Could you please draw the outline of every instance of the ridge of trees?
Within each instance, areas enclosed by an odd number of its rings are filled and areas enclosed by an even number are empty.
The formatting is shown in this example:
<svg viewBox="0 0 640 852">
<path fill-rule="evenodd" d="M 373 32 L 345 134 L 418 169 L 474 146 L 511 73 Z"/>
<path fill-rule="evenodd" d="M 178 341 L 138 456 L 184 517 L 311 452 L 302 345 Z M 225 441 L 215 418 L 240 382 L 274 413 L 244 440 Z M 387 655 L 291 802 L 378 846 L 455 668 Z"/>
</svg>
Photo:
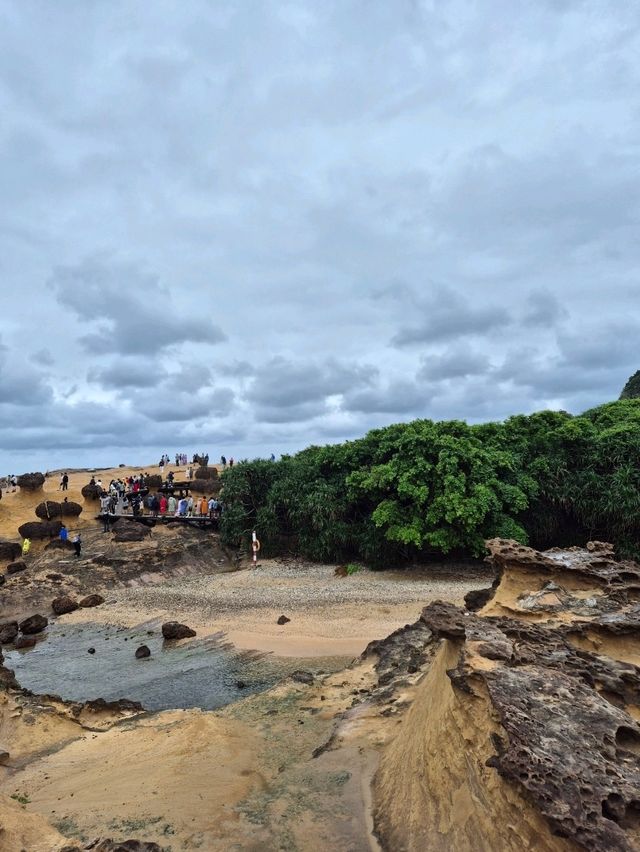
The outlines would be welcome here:
<svg viewBox="0 0 640 852">
<path fill-rule="evenodd" d="M 636 555 L 640 549 L 640 399 L 627 399 L 603 405 L 576 416 L 554 410 L 475 425 L 460 421 L 436 422 L 424 419 L 373 430 L 360 439 L 335 445 L 313 446 L 275 462 L 259 460 L 242 462 L 223 474 L 225 512 L 220 526 L 223 543 L 237 547 L 248 542 L 252 530 L 257 530 L 264 556 L 293 551 L 312 560 L 333 561 L 359 560 L 374 567 L 439 557 L 445 554 L 482 556 L 484 539 L 496 536 L 511 538 L 538 548 L 579 544 L 591 539 L 610 540 L 625 554 Z"/>
</svg>

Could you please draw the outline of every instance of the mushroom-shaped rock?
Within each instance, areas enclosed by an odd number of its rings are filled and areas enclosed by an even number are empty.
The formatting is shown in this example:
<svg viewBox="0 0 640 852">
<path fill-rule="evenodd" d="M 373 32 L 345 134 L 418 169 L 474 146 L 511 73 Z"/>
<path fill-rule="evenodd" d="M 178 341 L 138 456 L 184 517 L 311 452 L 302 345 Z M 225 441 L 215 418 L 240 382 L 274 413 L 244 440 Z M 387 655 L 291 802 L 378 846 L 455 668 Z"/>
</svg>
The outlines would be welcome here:
<svg viewBox="0 0 640 852">
<path fill-rule="evenodd" d="M 162 634 L 165 640 L 174 640 L 196 636 L 196 632 L 187 626 L 178 622 L 172 621 L 174 622 L 167 622 L 162 625 Z"/>
<path fill-rule="evenodd" d="M 18 476 L 17 481 L 18 485 L 22 490 L 31 491 L 35 491 L 41 489 L 45 481 L 45 476 L 40 472 L 33 472 Z"/>
<path fill-rule="evenodd" d="M 102 487 L 94 483 L 92 485 L 91 483 L 82 487 L 81 492 L 82 496 L 87 500 L 98 500 L 101 496 L 103 492 Z"/>
<path fill-rule="evenodd" d="M 12 561 L 21 555 L 21 544 L 17 542 L 13 542 L 4 540 L 0 540 L 0 561 Z"/>
<path fill-rule="evenodd" d="M 26 649 L 33 648 L 36 644 L 37 641 L 36 636 L 32 635 L 26 636 L 23 635 L 16 638 L 13 644 L 15 649 Z"/>
<path fill-rule="evenodd" d="M 18 625 L 17 621 L 10 621 L 0 624 L 0 644 L 12 644 L 18 635 Z"/>
<path fill-rule="evenodd" d="M 80 504 L 70 501 L 65 501 L 59 502 L 47 500 L 40 503 L 36 506 L 35 513 L 37 517 L 43 520 L 49 520 L 61 517 L 75 517 L 80 515 L 83 510 Z"/>
<path fill-rule="evenodd" d="M 221 482 L 217 479 L 195 479 L 190 484 L 190 490 L 195 493 L 215 495 L 219 494 L 221 490 Z"/>
<path fill-rule="evenodd" d="M 213 480 L 218 478 L 218 472 L 215 467 L 201 466 L 196 469 L 196 470 L 194 475 L 195 479 L 204 480 Z"/>
<path fill-rule="evenodd" d="M 79 606 L 85 608 L 94 607 L 103 604 L 105 599 L 101 595 L 97 594 L 92 594 L 82 598 L 79 602 Z"/>
<path fill-rule="evenodd" d="M 43 631 L 48 626 L 48 619 L 40 614 L 35 614 L 19 623 L 19 628 L 22 633 L 28 635 L 35 634 Z"/>
<path fill-rule="evenodd" d="M 313 684 L 314 680 L 314 675 L 310 672 L 303 670 L 297 670 L 290 674 L 290 677 L 293 681 L 309 685 Z"/>
<path fill-rule="evenodd" d="M 144 482 L 144 486 L 150 490 L 157 489 L 161 487 L 163 483 L 162 476 L 156 474 L 146 476 Z"/>
<path fill-rule="evenodd" d="M 7 574 L 10 575 L 18 573 L 24 571 L 27 567 L 26 563 L 22 560 L 18 560 L 7 565 Z"/>
<path fill-rule="evenodd" d="M 140 659 L 149 658 L 151 655 L 151 651 L 147 645 L 141 645 L 136 649 L 135 654 L 136 659 Z"/>
<path fill-rule="evenodd" d="M 18 529 L 19 534 L 24 538 L 29 538 L 34 540 L 52 538 L 58 535 L 62 526 L 60 520 L 50 520 L 52 521 L 30 522 L 22 524 Z"/>
<path fill-rule="evenodd" d="M 62 615 L 76 610 L 79 606 L 78 602 L 67 594 L 54 599 L 51 605 L 53 612 L 57 615 Z"/>
</svg>

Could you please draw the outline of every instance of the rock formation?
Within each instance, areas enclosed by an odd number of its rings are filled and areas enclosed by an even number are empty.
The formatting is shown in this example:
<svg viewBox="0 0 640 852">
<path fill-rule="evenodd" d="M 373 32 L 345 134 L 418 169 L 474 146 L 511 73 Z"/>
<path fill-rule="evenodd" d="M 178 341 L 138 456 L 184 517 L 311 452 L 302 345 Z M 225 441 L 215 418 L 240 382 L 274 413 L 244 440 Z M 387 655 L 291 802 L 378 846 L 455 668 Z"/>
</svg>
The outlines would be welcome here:
<svg viewBox="0 0 640 852">
<path fill-rule="evenodd" d="M 640 565 L 615 560 L 611 545 L 595 542 L 584 548 L 540 552 L 498 538 L 487 543 L 491 560 L 499 572 L 498 583 L 470 603 L 483 606 L 477 614 L 444 602 L 429 603 L 417 624 L 397 632 L 406 653 L 409 630 L 417 640 L 419 658 L 433 657 L 399 734 L 383 755 L 375 783 L 376 827 L 385 848 L 470 850 L 478 848 L 566 850 L 573 849 L 626 852 L 640 847 L 640 667 L 636 664 L 640 643 Z M 385 640 L 367 651 L 377 651 L 380 664 L 391 641 Z"/>
<path fill-rule="evenodd" d="M 17 477 L 18 486 L 23 490 L 28 491 L 35 491 L 41 489 L 45 481 L 45 476 L 39 472 L 34 472 L 32 473 L 23 474 Z"/>
<path fill-rule="evenodd" d="M 19 622 L 19 628 L 22 633 L 28 635 L 35 634 L 43 631 L 48 626 L 48 619 L 40 614 L 35 614 Z"/>
<path fill-rule="evenodd" d="M 79 608 L 79 603 L 74 599 L 68 595 L 63 595 L 53 600 L 51 606 L 54 613 L 58 616 L 75 611 Z"/>
<path fill-rule="evenodd" d="M 98 606 L 104 603 L 105 599 L 101 595 L 97 594 L 91 594 L 84 597 L 79 601 L 79 606 L 83 608 L 89 608 L 93 607 Z"/>
<path fill-rule="evenodd" d="M 81 492 L 82 496 L 87 500 L 98 500 L 103 492 L 102 487 L 94 483 L 95 484 L 90 483 L 82 487 Z"/>
<path fill-rule="evenodd" d="M 161 628 L 163 637 L 166 640 L 176 640 L 184 638 L 189 638 L 195 636 L 196 632 L 187 626 L 174 621 L 164 623 Z"/>
<path fill-rule="evenodd" d="M 20 543 L 3 540 L 0 540 L 0 561 L 12 561 L 18 558 L 21 554 L 21 547 Z"/>
<path fill-rule="evenodd" d="M 19 534 L 24 538 L 29 538 L 34 540 L 52 538 L 59 535 L 62 524 L 59 520 L 54 520 L 50 521 L 43 521 L 39 522 L 35 521 L 23 523 L 18 529 Z"/>
<path fill-rule="evenodd" d="M 47 500 L 38 504 L 35 509 L 36 516 L 42 520 L 49 520 L 61 517 L 77 517 L 82 513 L 83 509 L 79 504 L 71 501 L 56 502 L 56 501 Z"/>
</svg>

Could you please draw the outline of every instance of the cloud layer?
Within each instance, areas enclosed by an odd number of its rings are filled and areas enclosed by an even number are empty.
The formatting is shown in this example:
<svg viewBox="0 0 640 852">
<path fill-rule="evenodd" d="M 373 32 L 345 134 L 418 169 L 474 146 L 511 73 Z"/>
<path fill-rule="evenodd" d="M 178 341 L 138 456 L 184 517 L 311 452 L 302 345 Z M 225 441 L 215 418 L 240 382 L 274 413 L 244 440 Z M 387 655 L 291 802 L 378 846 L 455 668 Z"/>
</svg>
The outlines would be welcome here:
<svg viewBox="0 0 640 852">
<path fill-rule="evenodd" d="M 623 3 L 613 16 L 606 0 L 497 1 L 491 9 L 454 0 L 401 0 L 398 4 L 304 0 L 248 5 L 200 0 L 140 5 L 68 3 L 45 9 L 40 2 L 0 2 L 0 192 L 0 464 L 8 470 L 149 460 L 161 452 L 208 450 L 238 457 L 295 450 L 309 443 L 351 438 L 376 425 L 417 417 L 487 419 L 548 407 L 579 411 L 615 397 L 637 367 L 640 182 L 638 167 L 640 57 L 640 9 Z"/>
</svg>

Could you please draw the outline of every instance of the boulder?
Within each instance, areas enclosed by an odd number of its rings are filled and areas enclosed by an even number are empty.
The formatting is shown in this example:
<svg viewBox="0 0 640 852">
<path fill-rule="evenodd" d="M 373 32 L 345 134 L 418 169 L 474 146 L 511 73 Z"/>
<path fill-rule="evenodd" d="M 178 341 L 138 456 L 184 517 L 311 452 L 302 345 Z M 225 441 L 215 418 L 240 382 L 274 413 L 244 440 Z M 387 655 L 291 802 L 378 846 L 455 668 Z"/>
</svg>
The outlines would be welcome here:
<svg viewBox="0 0 640 852">
<path fill-rule="evenodd" d="M 27 566 L 25 562 L 20 560 L 8 564 L 6 573 L 9 575 L 15 574 L 26 570 Z"/>
<path fill-rule="evenodd" d="M 138 522 L 130 522 L 128 523 L 119 523 L 118 527 L 113 537 L 113 541 L 121 543 L 134 542 L 141 542 L 151 534 L 151 530 L 143 524 Z"/>
<path fill-rule="evenodd" d="M 76 517 L 80 515 L 83 510 L 80 504 L 70 501 L 65 501 L 59 502 L 47 500 L 38 504 L 35 510 L 36 516 L 43 520 L 49 520 L 61 517 Z"/>
<path fill-rule="evenodd" d="M 91 654 L 91 655 L 95 654 L 95 648 L 93 647 L 91 647 L 87 649 L 87 653 Z"/>
<path fill-rule="evenodd" d="M 17 621 L 8 621 L 0 624 L 0 644 L 10 644 L 14 642 L 18 634 L 18 625 Z"/>
<path fill-rule="evenodd" d="M 169 640 L 174 640 L 196 636 L 196 632 L 187 626 L 178 622 L 172 621 L 174 622 L 167 622 L 162 625 L 162 634 L 164 639 Z"/>
<path fill-rule="evenodd" d="M 18 636 L 14 642 L 14 649 L 27 649 L 31 648 L 35 646 L 37 641 L 36 636 L 32 635 L 26 636 Z"/>
<path fill-rule="evenodd" d="M 3 540 L 0 540 L 0 561 L 12 561 L 18 558 L 21 554 L 21 543 Z"/>
<path fill-rule="evenodd" d="M 74 611 L 80 607 L 77 601 L 68 595 L 64 595 L 53 599 L 51 606 L 54 613 L 59 616 Z"/>
<path fill-rule="evenodd" d="M 150 490 L 154 490 L 160 488 L 163 483 L 162 476 L 158 475 L 149 475 L 145 477 L 144 483 L 144 487 Z"/>
<path fill-rule="evenodd" d="M 293 681 L 305 684 L 310 685 L 314 683 L 314 675 L 308 671 L 302 670 L 296 670 L 289 676 Z"/>
<path fill-rule="evenodd" d="M 283 625 L 290 622 L 291 619 L 284 615 L 281 615 L 277 620 L 277 624 L 279 625 Z"/>
<path fill-rule="evenodd" d="M 194 479 L 190 484 L 190 490 L 195 493 L 213 495 L 218 495 L 221 490 L 221 482 L 217 479 Z"/>
<path fill-rule="evenodd" d="M 81 492 L 82 496 L 87 500 L 98 500 L 101 496 L 103 492 L 102 487 L 94 483 L 95 484 L 88 484 L 82 487 Z"/>
<path fill-rule="evenodd" d="M 19 623 L 19 629 L 23 634 L 30 635 L 41 632 L 48 626 L 48 619 L 40 614 L 35 614 Z"/>
<path fill-rule="evenodd" d="M 197 468 L 194 474 L 194 478 L 198 480 L 214 480 L 218 479 L 218 470 L 214 467 L 202 466 L 202 465 Z"/>
<path fill-rule="evenodd" d="M 92 594 L 82 598 L 79 602 L 79 606 L 85 608 L 94 607 L 103 604 L 105 599 L 101 595 L 97 594 Z"/>
<path fill-rule="evenodd" d="M 45 476 L 39 472 L 34 472 L 32 473 L 23 474 L 17 477 L 18 486 L 23 490 L 30 491 L 35 491 L 41 489 L 45 481 Z"/>
<path fill-rule="evenodd" d="M 51 520 L 53 521 L 32 522 L 28 522 L 21 525 L 18 529 L 19 534 L 24 538 L 29 538 L 35 540 L 58 537 L 62 525 L 59 520 Z"/>
<path fill-rule="evenodd" d="M 140 659 L 149 658 L 151 655 L 151 651 L 147 645 L 141 645 L 136 649 L 135 654 L 136 659 Z"/>
</svg>

